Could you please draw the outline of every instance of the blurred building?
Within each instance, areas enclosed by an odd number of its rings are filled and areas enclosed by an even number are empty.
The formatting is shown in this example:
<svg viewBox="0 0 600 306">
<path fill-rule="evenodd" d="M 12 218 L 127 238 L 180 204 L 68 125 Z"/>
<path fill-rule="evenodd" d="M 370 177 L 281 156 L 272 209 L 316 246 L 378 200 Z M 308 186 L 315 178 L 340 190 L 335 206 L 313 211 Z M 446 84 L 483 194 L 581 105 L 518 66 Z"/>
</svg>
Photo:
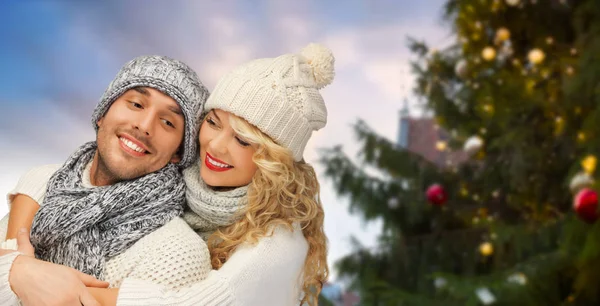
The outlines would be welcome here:
<svg viewBox="0 0 600 306">
<path fill-rule="evenodd" d="M 448 167 L 460 164 L 468 158 L 467 154 L 461 150 L 453 151 L 449 149 L 448 144 L 450 137 L 450 133 L 438 126 L 433 118 L 423 118 L 411 117 L 407 102 L 406 99 L 400 112 L 400 116 L 397 143 L 398 147 L 405 149 L 421 156 L 440 167 Z"/>
<path fill-rule="evenodd" d="M 328 283 L 330 282 L 324 284 L 321 294 L 328 300 L 332 302 L 334 306 L 355 306 L 359 305 L 360 299 L 358 295 L 353 292 L 349 291 L 344 291 L 340 285 L 335 283 Z"/>
</svg>

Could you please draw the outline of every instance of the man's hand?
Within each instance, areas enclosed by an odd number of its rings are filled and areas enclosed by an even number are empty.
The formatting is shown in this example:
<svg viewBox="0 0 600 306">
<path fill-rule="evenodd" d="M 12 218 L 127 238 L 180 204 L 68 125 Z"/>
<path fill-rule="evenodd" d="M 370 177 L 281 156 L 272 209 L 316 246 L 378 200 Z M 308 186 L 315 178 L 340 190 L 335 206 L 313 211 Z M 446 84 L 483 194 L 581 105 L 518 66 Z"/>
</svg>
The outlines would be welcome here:
<svg viewBox="0 0 600 306">
<path fill-rule="evenodd" d="M 98 306 L 100 305 L 87 290 L 85 286 L 104 288 L 108 287 L 109 283 L 97 280 L 93 277 L 71 268 L 46 262 L 27 256 L 21 256 L 16 258 L 12 266 L 9 277 L 9 282 L 12 289 L 25 306 L 35 306 L 39 305 L 44 306 L 67 305 L 79 306 L 83 305 L 88 306 Z M 27 253 L 32 251 L 33 249 L 29 240 L 29 233 L 26 231 L 19 231 L 17 238 L 18 247 L 20 252 Z"/>
</svg>

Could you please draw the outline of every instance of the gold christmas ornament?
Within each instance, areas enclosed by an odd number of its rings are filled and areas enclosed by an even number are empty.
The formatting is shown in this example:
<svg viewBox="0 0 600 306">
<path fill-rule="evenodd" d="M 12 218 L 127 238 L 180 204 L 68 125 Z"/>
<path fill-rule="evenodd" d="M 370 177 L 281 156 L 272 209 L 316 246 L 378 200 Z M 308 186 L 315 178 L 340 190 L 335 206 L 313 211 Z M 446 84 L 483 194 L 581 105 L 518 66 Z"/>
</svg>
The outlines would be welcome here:
<svg viewBox="0 0 600 306">
<path fill-rule="evenodd" d="M 496 35 L 495 39 L 496 43 L 499 43 L 507 40 L 510 39 L 510 32 L 507 28 L 501 27 L 496 31 Z"/>
<path fill-rule="evenodd" d="M 595 171 L 595 170 L 597 163 L 597 158 L 593 155 L 588 155 L 581 161 L 581 165 L 586 174 L 592 175 Z"/>
<path fill-rule="evenodd" d="M 479 247 L 479 251 L 483 256 L 487 257 L 492 255 L 494 251 L 493 246 L 490 242 L 483 242 Z"/>
<path fill-rule="evenodd" d="M 528 59 L 532 64 L 536 65 L 541 63 L 545 58 L 545 54 L 541 49 L 535 48 L 536 49 L 532 49 L 528 54 Z"/>
<path fill-rule="evenodd" d="M 485 47 L 482 51 L 482 58 L 487 61 L 491 61 L 495 59 L 496 55 L 496 51 L 493 47 L 487 46 L 489 47 Z"/>
</svg>

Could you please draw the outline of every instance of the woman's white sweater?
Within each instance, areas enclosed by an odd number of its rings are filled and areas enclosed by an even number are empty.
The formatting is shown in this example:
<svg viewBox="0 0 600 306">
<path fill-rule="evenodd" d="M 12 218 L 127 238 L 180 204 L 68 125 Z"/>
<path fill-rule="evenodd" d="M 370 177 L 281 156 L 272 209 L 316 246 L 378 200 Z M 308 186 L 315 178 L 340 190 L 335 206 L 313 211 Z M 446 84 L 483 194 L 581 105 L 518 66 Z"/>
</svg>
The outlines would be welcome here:
<svg viewBox="0 0 600 306">
<path fill-rule="evenodd" d="M 125 252 L 107 261 L 106 270 L 106 279 L 114 287 L 120 287 L 117 305 L 299 305 L 301 274 L 308 249 L 308 245 L 299 227 L 295 226 L 293 232 L 283 228 L 276 228 L 271 236 L 261 238 L 256 245 L 242 244 L 220 270 L 211 270 L 208 250 L 204 242 L 181 218 L 177 218 L 141 239 Z M 9 195 L 9 205 L 15 194 L 27 194 L 39 203 L 43 202 L 47 183 L 52 174 L 58 169 L 59 165 L 51 165 L 35 168 L 22 177 L 16 187 Z M 9 270 L 16 255 L 0 256 L 0 305 L 9 305 L 17 301 L 8 282 Z M 0 221 L 0 237 L 5 237 L 8 220 L 8 215 Z"/>
</svg>

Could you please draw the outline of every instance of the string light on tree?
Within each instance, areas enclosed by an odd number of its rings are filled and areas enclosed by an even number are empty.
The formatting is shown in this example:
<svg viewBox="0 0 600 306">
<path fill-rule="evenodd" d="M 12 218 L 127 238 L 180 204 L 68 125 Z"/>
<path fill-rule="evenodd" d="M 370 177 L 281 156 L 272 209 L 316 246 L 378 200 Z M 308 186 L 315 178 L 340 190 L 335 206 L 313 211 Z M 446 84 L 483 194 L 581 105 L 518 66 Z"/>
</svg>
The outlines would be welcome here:
<svg viewBox="0 0 600 306">
<path fill-rule="evenodd" d="M 555 119 L 555 135 L 560 135 L 564 130 L 565 125 L 565 121 L 561 116 L 557 116 Z"/>
<path fill-rule="evenodd" d="M 437 276 L 434 280 L 434 285 L 436 289 L 440 289 L 446 286 L 447 284 L 447 282 L 445 278 Z"/>
<path fill-rule="evenodd" d="M 591 175 L 584 171 L 576 174 L 571 180 L 569 187 L 572 193 L 576 193 L 580 191 L 581 189 L 590 187 L 594 184 L 594 180 L 591 176 Z"/>
<path fill-rule="evenodd" d="M 545 54 L 542 50 L 538 48 L 533 48 L 528 54 L 528 59 L 532 64 L 537 65 L 541 63 L 545 58 Z"/>
<path fill-rule="evenodd" d="M 481 287 L 476 290 L 476 294 L 479 300 L 485 305 L 490 305 L 495 303 L 496 299 L 492 292 L 486 287 Z"/>
<path fill-rule="evenodd" d="M 437 141 L 436 144 L 436 149 L 439 151 L 445 151 L 447 148 L 447 143 L 444 141 Z"/>
<path fill-rule="evenodd" d="M 511 283 L 522 285 L 526 285 L 527 281 L 527 278 L 525 274 L 521 272 L 517 272 L 515 273 L 510 275 L 507 279 L 508 282 Z"/>
<path fill-rule="evenodd" d="M 510 6 L 515 6 L 519 5 L 521 1 L 519 0 L 506 0 L 506 3 Z"/>
<path fill-rule="evenodd" d="M 481 244 L 480 243 L 479 250 L 480 254 L 486 257 L 490 256 L 493 254 L 494 250 L 493 245 L 489 242 L 485 242 Z"/>
<path fill-rule="evenodd" d="M 399 207 L 399 199 L 395 197 L 393 197 L 389 199 L 387 204 L 389 208 L 393 210 Z"/>
<path fill-rule="evenodd" d="M 567 75 L 571 76 L 573 75 L 575 71 L 573 67 L 569 65 L 569 66 L 566 67 L 565 71 Z"/>
<path fill-rule="evenodd" d="M 463 149 L 469 154 L 479 151 L 482 147 L 484 143 L 483 139 L 476 135 L 472 135 L 474 136 L 469 137 L 465 143 L 464 144 Z"/>
<path fill-rule="evenodd" d="M 496 55 L 496 51 L 493 47 L 489 46 L 487 47 L 485 47 L 482 51 L 482 58 L 487 61 L 491 61 L 495 59 Z"/>
<path fill-rule="evenodd" d="M 455 73 L 459 78 L 463 79 L 467 77 L 468 73 L 468 62 L 464 59 L 462 59 L 458 61 L 455 66 Z"/>
<path fill-rule="evenodd" d="M 578 53 L 576 48 L 571 48 L 570 50 L 570 54 L 574 56 L 578 54 L 576 53 Z"/>
</svg>

